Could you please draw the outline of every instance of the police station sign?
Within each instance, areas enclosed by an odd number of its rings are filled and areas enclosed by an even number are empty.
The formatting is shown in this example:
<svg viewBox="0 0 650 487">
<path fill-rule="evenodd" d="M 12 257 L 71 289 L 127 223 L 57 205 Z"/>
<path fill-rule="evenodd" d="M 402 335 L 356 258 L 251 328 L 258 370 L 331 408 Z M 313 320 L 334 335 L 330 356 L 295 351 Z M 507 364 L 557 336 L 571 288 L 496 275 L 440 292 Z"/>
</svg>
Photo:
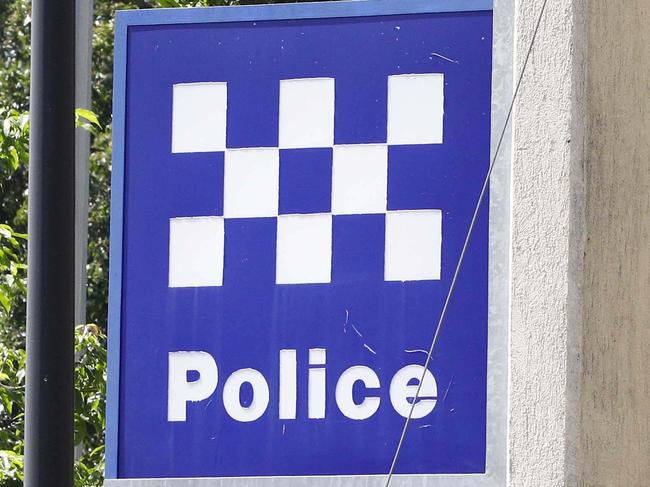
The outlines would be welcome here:
<svg viewBox="0 0 650 487">
<path fill-rule="evenodd" d="M 491 312 L 494 280 L 490 278 L 494 206 L 486 203 L 481 213 L 438 346 L 426 372 L 423 365 L 490 159 L 492 96 L 492 12 L 489 0 L 376 1 L 200 9 L 121 12 L 117 22 L 111 263 L 109 397 L 107 435 L 107 478 L 118 483 L 123 479 L 217 479 L 225 485 L 239 478 L 285 477 L 284 482 L 377 482 L 388 470 L 422 375 L 423 381 L 396 470 L 403 485 L 415 481 L 430 485 L 500 485 L 505 429 L 490 394 L 506 389 L 494 372 L 503 364 L 488 331 L 495 325 Z"/>
</svg>

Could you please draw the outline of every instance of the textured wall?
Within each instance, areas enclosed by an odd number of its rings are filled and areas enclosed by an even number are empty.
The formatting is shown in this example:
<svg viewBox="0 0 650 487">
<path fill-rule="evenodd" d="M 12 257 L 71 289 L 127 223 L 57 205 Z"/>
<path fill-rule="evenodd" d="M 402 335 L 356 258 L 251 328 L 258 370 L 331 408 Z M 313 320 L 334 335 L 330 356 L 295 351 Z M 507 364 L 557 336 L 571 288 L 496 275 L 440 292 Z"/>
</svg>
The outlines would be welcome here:
<svg viewBox="0 0 650 487">
<path fill-rule="evenodd" d="M 623 3 L 609 0 L 590 0 L 588 10 L 588 146 L 586 162 L 587 199 L 586 216 L 587 240 L 585 258 L 584 291 L 584 372 L 582 386 L 581 468 L 580 485 L 591 487 L 650 486 L 650 26 L 650 0 L 627 0 Z"/>
<path fill-rule="evenodd" d="M 583 217 L 583 115 L 584 69 L 582 54 L 584 49 L 584 2 L 580 0 L 550 0 L 521 89 L 515 112 L 514 129 L 512 189 L 512 309 L 510 339 L 509 473 L 511 486 L 545 486 L 576 485 L 575 448 L 577 435 L 580 328 L 580 297 Z M 516 3 L 515 45 L 515 74 L 519 73 L 533 32 L 542 1 L 521 0 Z"/>
</svg>

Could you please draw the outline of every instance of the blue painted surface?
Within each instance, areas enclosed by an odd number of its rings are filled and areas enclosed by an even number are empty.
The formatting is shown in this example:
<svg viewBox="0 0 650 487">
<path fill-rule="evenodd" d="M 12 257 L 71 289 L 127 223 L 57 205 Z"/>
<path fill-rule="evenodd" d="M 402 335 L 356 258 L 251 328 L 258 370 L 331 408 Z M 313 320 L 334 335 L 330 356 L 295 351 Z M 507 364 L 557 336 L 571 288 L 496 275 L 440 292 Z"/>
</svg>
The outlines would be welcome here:
<svg viewBox="0 0 650 487">
<path fill-rule="evenodd" d="M 120 120 L 121 76 L 116 76 L 116 136 L 111 237 L 110 371 L 107 477 L 148 477 L 371 474 L 386 473 L 404 420 L 391 408 L 387 388 L 394 373 L 404 365 L 424 362 L 424 354 L 404 352 L 428 347 L 489 160 L 491 51 L 491 11 L 341 19 L 289 20 L 224 24 L 129 26 L 126 117 Z M 336 77 L 335 143 L 383 142 L 386 136 L 386 77 L 391 74 L 440 72 L 445 74 L 445 144 L 389 148 L 389 209 L 439 208 L 443 210 L 442 281 L 397 283 L 383 281 L 384 215 L 334 216 L 332 284 L 275 286 L 275 221 L 266 218 L 226 220 L 224 287 L 175 289 L 166 287 L 169 217 L 223 214 L 223 154 L 171 154 L 171 87 L 176 82 L 227 81 L 229 90 L 228 145 L 234 147 L 277 145 L 278 86 L 280 78 Z M 399 473 L 484 473 L 487 337 L 487 209 L 480 218 L 431 368 L 438 382 L 441 398 L 432 414 L 412 424 L 397 469 Z M 220 382 L 212 400 L 189 405 L 186 423 L 167 423 L 167 352 L 179 350 L 209 351 L 219 364 Z M 271 401 L 265 414 L 253 423 L 237 423 L 226 415 L 221 399 L 225 377 L 242 366 L 262 370 L 270 385 Z M 359 364 L 371 366 L 381 379 L 379 412 L 366 421 L 350 421 L 339 412 L 334 399 L 335 382 L 344 369 Z M 321 421 L 306 418 L 307 352 L 316 347 L 328 349 L 327 417 Z M 297 348 L 299 369 L 298 419 L 278 420 L 278 353 L 281 348 Z M 319 210 L 329 179 L 321 178 L 312 191 L 289 193 L 286 204 Z M 295 163 L 300 149 L 281 180 L 281 212 L 284 180 L 302 187 L 313 182 Z M 123 21 L 146 23 L 163 20 L 163 12 L 122 15 Z M 124 193 L 120 192 L 120 128 L 125 128 Z M 254 14 L 289 15 L 289 11 L 266 6 Z M 119 384 L 119 439 L 116 435 L 118 380 Z M 393 7 L 400 2 L 358 2 Z M 122 202 L 124 206 L 124 244 L 121 237 Z M 446 61 L 430 53 L 439 53 L 457 62 Z M 364 336 L 351 331 L 352 323 Z"/>
<path fill-rule="evenodd" d="M 106 445 L 105 470 L 105 478 L 116 478 L 118 471 L 118 440 L 121 343 L 122 259 L 124 184 L 125 157 L 124 153 L 126 81 L 126 54 L 127 28 L 125 24 L 117 23 L 115 34 L 115 59 L 113 97 L 113 135 L 111 185 L 110 246 L 108 338 L 108 364 L 105 441 Z"/>
<path fill-rule="evenodd" d="M 284 149 L 280 151 L 279 206 L 279 214 L 327 213 L 331 211 L 332 175 L 332 160 L 333 152 L 332 148 L 312 148 L 308 149 Z"/>
<path fill-rule="evenodd" d="M 231 22 L 259 20 L 276 20 L 349 17 L 357 17 L 414 13 L 491 11 L 494 0 L 355 0 L 353 1 L 325 1 L 306 4 L 294 3 L 267 5 L 240 6 L 235 8 L 225 7 L 215 7 L 199 9 L 188 8 L 184 9 L 158 9 L 137 11 L 129 10 L 118 12 L 118 21 L 133 25 L 150 25 L 215 22 Z"/>
</svg>

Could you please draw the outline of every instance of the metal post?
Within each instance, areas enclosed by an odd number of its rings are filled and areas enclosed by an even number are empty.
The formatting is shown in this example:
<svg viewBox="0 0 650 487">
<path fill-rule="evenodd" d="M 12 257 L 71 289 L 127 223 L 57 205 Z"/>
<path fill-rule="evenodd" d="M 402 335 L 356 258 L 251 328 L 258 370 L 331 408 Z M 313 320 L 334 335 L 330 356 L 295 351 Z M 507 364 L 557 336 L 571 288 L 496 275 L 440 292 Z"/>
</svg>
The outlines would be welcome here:
<svg viewBox="0 0 650 487">
<path fill-rule="evenodd" d="M 75 325 L 86 324 L 86 292 L 87 276 L 86 272 L 87 258 L 88 226 L 89 196 L 89 171 L 90 133 L 83 128 L 79 128 L 76 135 L 75 154 L 76 179 L 75 228 Z M 91 77 L 92 55 L 93 9 L 93 0 L 76 0 L 76 58 L 75 107 L 80 108 L 91 109 Z"/>
<path fill-rule="evenodd" d="M 73 486 L 73 478 L 74 336 L 74 219 L 75 187 L 74 154 L 75 18 L 75 0 L 32 0 L 32 44 L 30 111 L 31 120 L 29 180 L 28 250 L 27 357 L 25 459 L 24 485 L 28 487 L 57 486 Z"/>
</svg>

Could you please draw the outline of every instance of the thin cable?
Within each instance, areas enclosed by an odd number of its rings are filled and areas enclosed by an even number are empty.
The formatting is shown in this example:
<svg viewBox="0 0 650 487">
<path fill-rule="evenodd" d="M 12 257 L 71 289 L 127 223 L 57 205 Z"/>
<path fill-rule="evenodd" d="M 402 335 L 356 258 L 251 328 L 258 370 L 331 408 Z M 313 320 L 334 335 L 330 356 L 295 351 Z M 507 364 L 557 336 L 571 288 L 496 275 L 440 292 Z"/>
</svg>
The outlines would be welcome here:
<svg viewBox="0 0 650 487">
<path fill-rule="evenodd" d="M 541 23 L 546 6 L 548 0 L 544 0 L 537 21 L 536 25 L 509 108 L 493 157 L 483 183 L 458 261 L 454 273 L 434 334 L 432 342 L 428 352 L 421 377 L 400 437 L 389 471 L 385 487 L 390 487 L 391 482 L 399 455 L 404 442 L 405 436 L 427 372 L 451 298 L 454 292 L 456 284 L 465 256 L 489 183 L 511 116 L 513 109 L 524 75 Z"/>
</svg>

